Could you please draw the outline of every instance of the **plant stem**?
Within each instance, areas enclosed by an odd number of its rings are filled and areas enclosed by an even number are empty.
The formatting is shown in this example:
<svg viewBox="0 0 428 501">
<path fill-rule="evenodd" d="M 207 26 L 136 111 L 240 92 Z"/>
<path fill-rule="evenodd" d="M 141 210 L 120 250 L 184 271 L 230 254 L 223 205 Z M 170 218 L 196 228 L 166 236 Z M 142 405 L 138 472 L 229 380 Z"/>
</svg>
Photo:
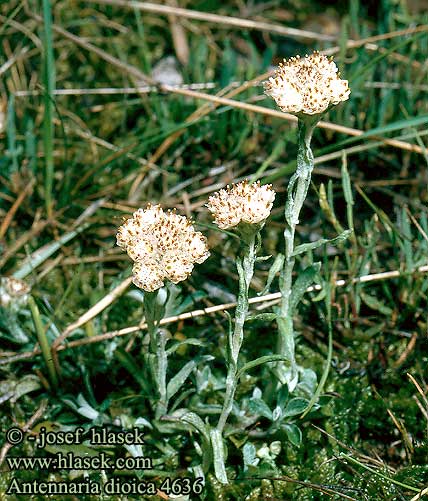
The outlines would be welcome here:
<svg viewBox="0 0 428 501">
<path fill-rule="evenodd" d="M 285 228 L 284 232 L 285 246 L 285 257 L 284 266 L 280 274 L 279 285 L 281 293 L 281 303 L 277 320 L 279 333 L 277 353 L 287 357 L 291 366 L 291 371 L 285 379 L 283 374 L 280 370 L 276 371 L 281 383 L 287 383 L 292 386 L 297 382 L 297 371 L 295 359 L 295 349 L 292 313 L 290 306 L 293 282 L 292 276 L 295 260 L 293 255 L 294 247 L 295 228 L 299 222 L 299 216 L 309 188 L 314 161 L 310 145 L 312 134 L 318 119 L 313 117 L 306 119 L 298 119 L 298 141 L 297 168 L 290 180 L 287 191 L 287 200 L 285 206 Z"/>
<path fill-rule="evenodd" d="M 256 242 L 257 232 L 253 231 L 246 235 L 242 256 L 237 259 L 237 267 L 239 278 L 239 292 L 235 314 L 234 329 L 229 331 L 228 342 L 228 367 L 225 396 L 222 411 L 216 429 L 216 438 L 221 437 L 228 418 L 232 410 L 234 398 L 238 380 L 238 363 L 239 353 L 242 345 L 244 332 L 244 325 L 248 312 L 249 307 L 248 300 L 248 294 L 250 283 L 254 273 L 254 267 L 256 259 L 257 247 Z M 220 448 L 218 439 L 215 447 L 213 441 L 214 457 L 214 462 L 217 479 L 223 483 L 227 483 L 227 478 L 225 470 L 223 452 Z"/>
<path fill-rule="evenodd" d="M 54 364 L 52 358 L 49 344 L 39 311 L 38 306 L 31 295 L 28 300 L 32 316 L 43 357 L 47 367 L 51 383 L 54 389 L 58 389 L 58 379 Z"/>
<path fill-rule="evenodd" d="M 163 415 L 167 413 L 168 404 L 167 391 L 166 379 L 167 365 L 167 356 L 165 348 L 166 344 L 166 339 L 164 331 L 158 329 L 157 334 L 157 340 L 156 353 L 158 376 L 159 401 L 157 403 L 155 415 L 156 419 L 158 419 Z"/>
<path fill-rule="evenodd" d="M 158 291 L 154 292 L 145 292 L 144 301 L 144 309 L 146 321 L 150 338 L 149 355 L 149 365 L 152 377 L 158 392 L 158 398 L 155 407 L 155 418 L 158 419 L 167 412 L 168 403 L 167 394 L 166 376 L 167 370 L 167 354 L 165 349 L 166 343 L 165 333 L 157 328 L 163 315 L 163 311 L 158 302 Z"/>
</svg>

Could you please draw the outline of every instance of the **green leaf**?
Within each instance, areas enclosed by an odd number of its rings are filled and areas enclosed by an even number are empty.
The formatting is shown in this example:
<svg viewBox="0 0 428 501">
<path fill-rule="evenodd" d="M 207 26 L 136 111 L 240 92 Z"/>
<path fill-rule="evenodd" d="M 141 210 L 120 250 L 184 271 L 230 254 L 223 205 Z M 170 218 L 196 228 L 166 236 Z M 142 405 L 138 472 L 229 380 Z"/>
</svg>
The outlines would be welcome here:
<svg viewBox="0 0 428 501">
<path fill-rule="evenodd" d="M 276 376 L 283 385 L 287 381 L 289 383 L 297 378 L 295 355 L 295 341 L 294 336 L 292 315 L 291 311 L 288 317 L 278 316 L 277 323 L 280 339 L 281 346 L 280 350 L 287 360 L 290 367 L 285 367 L 284 364 L 278 364 L 275 370 Z"/>
<path fill-rule="evenodd" d="M 352 193 L 351 182 L 348 169 L 347 170 L 346 160 L 346 156 L 343 156 L 344 159 L 342 163 L 341 176 L 342 174 L 342 188 L 347 205 L 351 206 L 354 205 L 353 195 Z"/>
<path fill-rule="evenodd" d="M 319 294 L 314 295 L 311 299 L 312 302 L 319 302 L 325 298 L 326 294 L 326 293 L 325 289 L 321 289 L 318 293 Z"/>
<path fill-rule="evenodd" d="M 282 385 L 277 395 L 277 406 L 281 408 L 282 410 L 284 409 L 289 397 L 289 392 L 288 385 L 284 384 L 285 385 Z"/>
<path fill-rule="evenodd" d="M 302 433 L 300 429 L 297 425 L 291 423 L 287 423 L 283 425 L 282 426 L 282 427 L 286 433 L 289 440 L 292 444 L 299 447 L 302 441 Z"/>
<path fill-rule="evenodd" d="M 272 413 L 272 421 L 275 421 L 273 422 L 280 420 L 283 416 L 283 410 L 280 408 L 282 407 L 276 406 Z"/>
<path fill-rule="evenodd" d="M 406 207 L 403 207 L 401 211 L 398 215 L 398 219 L 399 227 L 402 233 L 402 238 L 399 244 L 402 249 L 405 258 L 406 268 L 408 270 L 414 269 L 415 267 L 414 261 L 413 238 L 411 227 Z"/>
<path fill-rule="evenodd" d="M 272 321 L 276 319 L 278 314 L 274 313 L 270 312 L 271 313 L 262 313 L 251 315 L 250 315 L 246 318 L 246 322 L 257 320 L 266 321 Z"/>
<path fill-rule="evenodd" d="M 273 417 L 272 416 L 272 412 L 268 406 L 262 399 L 258 398 L 251 398 L 248 405 L 249 407 L 249 411 L 258 416 L 262 416 L 272 421 Z"/>
<path fill-rule="evenodd" d="M 283 268 L 283 264 L 285 259 L 285 257 L 283 254 L 279 253 L 276 257 L 269 271 L 267 280 L 266 284 L 264 288 L 261 292 L 258 293 L 259 296 L 265 295 L 268 292 L 273 280 L 278 272 Z"/>
<path fill-rule="evenodd" d="M 208 441 L 210 440 L 209 435 L 209 430 L 207 426 L 198 415 L 193 412 L 189 411 L 182 415 L 180 419 L 181 421 L 186 423 L 192 426 Z"/>
<path fill-rule="evenodd" d="M 202 441 L 209 444 L 210 440 L 209 433 L 209 425 L 205 424 L 199 416 L 195 413 L 186 408 L 181 408 L 176 410 L 168 416 L 167 423 L 170 428 L 170 433 L 172 430 L 177 431 L 182 431 L 191 432 L 195 431 L 201 435 Z"/>
<path fill-rule="evenodd" d="M 36 376 L 31 374 L 29 374 L 16 381 L 11 379 L 9 380 L 3 380 L 0 386 L 0 399 L 1 403 L 10 400 L 11 404 L 15 404 L 18 399 L 25 395 L 29 393 L 40 389 L 41 385 L 40 379 Z"/>
<path fill-rule="evenodd" d="M 242 447 L 243 457 L 244 467 L 244 471 L 248 469 L 248 466 L 255 466 L 258 464 L 259 460 L 256 455 L 257 450 L 256 449 L 255 445 L 250 442 L 248 442 Z"/>
<path fill-rule="evenodd" d="M 256 257 L 256 262 L 263 262 L 268 260 L 273 256 L 271 255 L 268 255 L 264 256 L 260 256 Z"/>
<path fill-rule="evenodd" d="M 237 379 L 238 379 L 245 373 L 249 370 L 260 365 L 271 362 L 284 361 L 288 361 L 288 358 L 284 356 L 280 355 L 266 355 L 268 356 L 263 356 L 256 359 L 246 364 L 238 371 L 237 375 Z"/>
<path fill-rule="evenodd" d="M 166 351 L 167 355 L 169 355 L 173 353 L 180 347 L 184 345 L 204 346 L 204 342 L 199 339 L 195 338 L 188 338 L 188 339 L 178 342 L 177 342 L 167 350 Z"/>
<path fill-rule="evenodd" d="M 228 482 L 225 466 L 225 448 L 221 431 L 217 429 L 211 429 L 210 433 L 213 455 L 214 469 L 216 477 L 222 484 L 227 484 Z"/>
<path fill-rule="evenodd" d="M 203 355 L 205 356 L 198 357 L 194 360 L 192 360 L 185 364 L 180 370 L 169 382 L 167 386 L 167 398 L 171 399 L 174 394 L 179 390 L 193 370 L 194 370 L 198 363 L 202 361 L 208 361 L 214 358 L 210 355 Z"/>
<path fill-rule="evenodd" d="M 379 300 L 375 297 L 365 293 L 361 291 L 360 296 L 363 301 L 368 307 L 385 315 L 388 316 L 392 315 L 393 311 L 390 307 L 386 306 L 383 302 Z"/>
<path fill-rule="evenodd" d="M 308 404 L 308 400 L 298 397 L 291 399 L 288 403 L 284 411 L 284 417 L 290 417 L 295 416 L 302 413 L 306 408 Z"/>
<path fill-rule="evenodd" d="M 194 293 L 187 295 L 183 298 L 181 294 L 181 288 L 169 282 L 168 282 L 166 287 L 168 292 L 167 299 L 165 305 L 165 311 L 164 316 L 167 317 L 178 315 L 191 308 L 193 304 L 201 299 L 206 296 L 206 293 L 202 291 L 195 291 Z"/>
<path fill-rule="evenodd" d="M 45 176 L 45 188 L 44 197 L 48 216 L 50 216 L 52 211 L 52 194 L 54 179 L 54 102 L 55 78 L 55 63 L 53 47 L 52 13 L 50 0 L 43 0 L 42 5 L 44 30 L 43 37 L 43 81 L 45 89 L 44 98 L 43 138 L 44 150 Z"/>
<path fill-rule="evenodd" d="M 196 366 L 196 362 L 192 360 L 185 364 L 180 370 L 169 382 L 167 386 L 167 399 L 171 399 L 174 394 L 179 390 Z"/>
<path fill-rule="evenodd" d="M 317 375 L 312 369 L 308 368 L 304 369 L 300 372 L 300 380 L 298 384 L 298 389 L 310 398 L 314 393 L 316 389 L 317 383 Z"/>
<path fill-rule="evenodd" d="M 366 202 L 372 209 L 377 215 L 385 228 L 390 235 L 393 229 L 393 231 L 399 234 L 400 233 L 389 217 L 386 212 L 373 203 L 372 201 L 365 193 L 359 185 L 355 185 L 358 192 Z"/>
<path fill-rule="evenodd" d="M 344 231 L 336 237 L 332 239 L 326 239 L 322 238 L 314 242 L 303 244 L 297 246 L 291 256 L 296 256 L 305 252 L 312 251 L 316 249 L 325 244 L 329 244 L 334 245 L 341 242 L 347 240 L 352 233 L 352 230 L 348 230 L 350 229 Z"/>
<path fill-rule="evenodd" d="M 23 345 L 29 342 L 29 338 L 22 325 L 22 323 L 19 319 L 17 312 L 14 311 L 8 308 L 0 307 L 0 338 L 6 339 L 10 342 L 21 344 Z M 1 289 L 0 290 L 0 294 L 2 294 Z"/>
<path fill-rule="evenodd" d="M 301 273 L 299 275 L 292 288 L 290 302 L 290 314 L 292 315 L 296 307 L 302 298 L 307 289 L 313 282 L 321 267 L 321 263 L 317 262 L 309 266 Z"/>
<path fill-rule="evenodd" d="M 92 421 L 99 419 L 102 415 L 88 403 L 81 393 L 76 397 L 76 402 L 72 400 L 64 398 L 62 401 L 76 412 L 87 418 Z"/>
</svg>

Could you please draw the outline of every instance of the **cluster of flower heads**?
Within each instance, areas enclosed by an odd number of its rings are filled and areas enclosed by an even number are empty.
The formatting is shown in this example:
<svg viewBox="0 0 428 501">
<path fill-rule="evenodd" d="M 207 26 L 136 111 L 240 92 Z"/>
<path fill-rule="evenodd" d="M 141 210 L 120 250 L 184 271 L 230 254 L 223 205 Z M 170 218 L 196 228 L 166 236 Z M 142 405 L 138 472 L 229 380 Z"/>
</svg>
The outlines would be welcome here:
<svg viewBox="0 0 428 501">
<path fill-rule="evenodd" d="M 310 55 L 303 58 L 299 56 L 293 57 L 279 64 L 274 76 L 264 83 L 265 93 L 273 98 L 282 111 L 297 114 L 304 114 L 311 115 L 323 113 L 331 106 L 348 99 L 350 92 L 347 80 L 341 80 L 337 67 L 333 61 L 317 51 Z"/>
<path fill-rule="evenodd" d="M 133 271 L 133 283 L 138 287 L 150 292 L 154 291 L 163 286 L 165 279 L 175 283 L 185 280 L 191 273 L 195 263 L 201 263 L 207 259 L 209 255 L 205 237 L 201 233 L 196 231 L 189 220 L 185 216 L 181 216 L 172 211 L 165 212 L 159 205 L 149 206 L 144 210 L 139 208 L 119 229 L 117 235 L 117 244 L 125 250 L 134 262 Z"/>
<path fill-rule="evenodd" d="M 133 271 L 133 284 L 151 293 L 163 286 L 165 280 L 177 283 L 186 279 L 192 271 L 195 263 L 203 263 L 209 255 L 205 236 L 196 231 L 188 219 L 171 211 L 166 212 L 158 205 L 153 206 L 149 204 L 146 209 L 138 209 L 117 231 L 117 244 L 125 250 L 134 262 Z M 256 224 L 264 222 L 270 214 L 275 194 L 270 185 L 261 186 L 259 182 L 250 184 L 247 180 L 221 190 L 210 197 L 207 206 L 214 218 L 215 223 L 222 229 L 233 228 L 241 222 Z"/>
<path fill-rule="evenodd" d="M 270 185 L 261 186 L 259 181 L 251 185 L 246 179 L 245 181 L 235 184 L 219 191 L 209 198 L 208 209 L 212 214 L 215 222 L 220 229 L 227 229 L 235 227 L 241 222 L 255 224 L 265 221 L 270 214 L 275 196 L 275 192 Z"/>
<path fill-rule="evenodd" d="M 191 223 L 186 217 L 178 215 L 173 211 L 164 212 L 159 205 L 149 205 L 145 210 L 139 209 L 119 229 L 117 235 L 117 244 L 125 250 L 134 262 L 133 273 L 133 281 L 135 285 L 147 291 L 154 291 L 163 286 L 165 280 L 177 283 L 186 279 L 192 271 L 195 263 L 203 263 L 209 255 L 205 237 L 194 229 Z M 348 99 L 350 92 L 347 81 L 341 79 L 334 61 L 315 51 L 313 54 L 302 58 L 298 56 L 289 59 L 280 64 L 274 76 L 265 83 L 265 92 L 274 99 L 282 111 L 294 113 L 299 116 L 321 114 L 331 106 Z M 259 181 L 251 184 L 247 180 L 220 190 L 210 197 L 207 206 L 219 228 L 228 229 L 236 227 L 241 223 L 256 225 L 263 224 L 270 214 L 275 196 L 275 192 L 270 185 L 261 186 Z"/>
</svg>

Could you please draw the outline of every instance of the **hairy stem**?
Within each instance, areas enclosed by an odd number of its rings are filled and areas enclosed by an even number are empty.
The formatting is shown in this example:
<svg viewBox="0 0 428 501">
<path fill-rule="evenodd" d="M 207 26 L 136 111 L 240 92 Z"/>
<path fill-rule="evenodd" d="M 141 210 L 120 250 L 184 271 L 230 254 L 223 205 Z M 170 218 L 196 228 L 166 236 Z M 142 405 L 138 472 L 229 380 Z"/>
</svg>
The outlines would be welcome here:
<svg viewBox="0 0 428 501">
<path fill-rule="evenodd" d="M 158 291 L 154 292 L 146 292 L 144 298 L 144 312 L 150 338 L 149 368 L 158 393 L 158 398 L 155 407 L 155 417 L 158 419 L 167 412 L 168 403 L 166 386 L 167 360 L 167 354 L 165 349 L 166 341 L 164 333 L 157 328 L 162 317 L 162 309 L 158 303 Z"/>
<path fill-rule="evenodd" d="M 295 260 L 293 255 L 295 231 L 296 227 L 299 222 L 299 216 L 309 188 L 314 162 L 313 156 L 310 146 L 313 130 L 318 120 L 305 120 L 299 119 L 298 126 L 298 141 L 297 168 L 290 180 L 287 191 L 287 200 L 285 206 L 285 228 L 284 232 L 285 246 L 285 259 L 279 282 L 281 294 L 281 301 L 278 318 L 278 325 L 279 333 L 277 353 L 287 357 L 291 366 L 290 375 L 285 382 L 281 376 L 280 381 L 289 383 L 297 378 L 296 370 L 294 336 L 292 313 L 290 309 L 290 303 L 293 283 L 292 276 Z"/>
<path fill-rule="evenodd" d="M 251 235 L 247 235 L 242 256 L 237 259 L 237 267 L 239 278 L 239 292 L 235 314 L 234 329 L 230 331 L 228 339 L 228 369 L 226 381 L 226 389 L 222 411 L 216 429 L 216 437 L 221 437 L 228 418 L 232 410 L 234 398 L 238 380 L 238 359 L 243 340 L 245 320 L 247 316 L 249 307 L 248 302 L 248 293 L 251 280 L 253 276 L 257 250 L 256 239 L 257 233 L 253 232 Z M 227 479 L 222 451 L 218 450 L 219 446 L 214 447 L 214 459 L 216 475 L 219 480 L 223 483 L 227 483 Z"/>
</svg>

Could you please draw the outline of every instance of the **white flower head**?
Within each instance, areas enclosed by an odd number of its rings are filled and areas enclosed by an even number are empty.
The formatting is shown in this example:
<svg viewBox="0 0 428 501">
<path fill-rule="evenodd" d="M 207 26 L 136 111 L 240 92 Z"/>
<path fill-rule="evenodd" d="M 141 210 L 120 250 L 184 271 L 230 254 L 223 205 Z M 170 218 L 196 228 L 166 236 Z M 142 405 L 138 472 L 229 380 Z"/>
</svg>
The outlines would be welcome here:
<svg viewBox="0 0 428 501">
<path fill-rule="evenodd" d="M 264 83 L 265 93 L 273 98 L 282 111 L 295 114 L 312 115 L 323 113 L 331 106 L 348 99 L 350 92 L 347 80 L 340 79 L 337 66 L 332 60 L 318 52 L 308 55 L 303 58 L 299 56 L 293 57 L 279 64 L 274 76 Z"/>
<path fill-rule="evenodd" d="M 133 269 L 133 284 L 149 292 L 153 292 L 163 286 L 165 278 L 175 284 L 186 279 L 192 271 L 195 263 L 201 263 L 207 259 L 209 255 L 205 237 L 201 233 L 196 231 L 190 221 L 184 216 L 177 215 L 174 210 L 165 212 L 159 205 L 149 205 L 145 210 L 139 209 L 118 229 L 117 238 L 117 244 L 124 249 L 135 263 Z"/>
<path fill-rule="evenodd" d="M 270 185 L 261 186 L 259 181 L 251 184 L 246 180 L 241 182 L 220 190 L 210 197 L 207 206 L 209 210 L 212 214 L 215 222 L 220 229 L 227 229 L 235 227 L 242 222 L 252 224 L 256 224 L 263 223 L 270 214 L 275 196 L 275 192 Z"/>
<path fill-rule="evenodd" d="M 20 307 L 25 306 L 28 300 L 30 291 L 31 290 L 28 284 L 22 280 L 11 277 L 0 277 L 0 306 L 7 307 L 11 307 L 17 309 Z"/>
</svg>

